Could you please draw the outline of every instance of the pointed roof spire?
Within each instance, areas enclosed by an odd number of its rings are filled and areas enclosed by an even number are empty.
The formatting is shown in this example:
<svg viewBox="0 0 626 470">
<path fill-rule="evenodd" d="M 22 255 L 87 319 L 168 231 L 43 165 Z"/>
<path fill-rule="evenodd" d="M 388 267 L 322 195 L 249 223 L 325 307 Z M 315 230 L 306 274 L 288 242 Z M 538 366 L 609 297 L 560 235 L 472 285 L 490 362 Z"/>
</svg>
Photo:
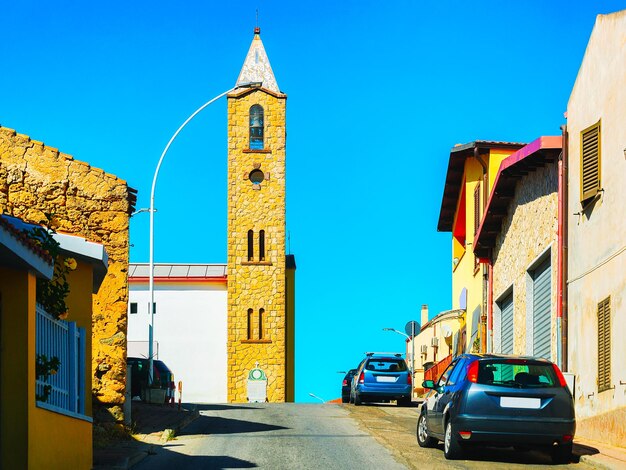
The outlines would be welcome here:
<svg viewBox="0 0 626 470">
<path fill-rule="evenodd" d="M 252 82 L 262 82 L 262 87 L 274 92 L 280 93 L 276 80 L 262 42 L 260 38 L 260 29 L 257 25 L 254 30 L 254 37 L 240 73 L 236 85 Z"/>
</svg>

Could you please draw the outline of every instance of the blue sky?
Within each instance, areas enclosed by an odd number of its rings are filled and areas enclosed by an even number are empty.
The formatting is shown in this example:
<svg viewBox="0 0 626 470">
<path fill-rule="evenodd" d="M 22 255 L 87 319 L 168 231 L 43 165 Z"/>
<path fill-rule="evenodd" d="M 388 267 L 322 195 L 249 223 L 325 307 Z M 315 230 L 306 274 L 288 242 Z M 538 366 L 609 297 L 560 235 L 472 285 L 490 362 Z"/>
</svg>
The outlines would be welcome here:
<svg viewBox="0 0 626 470">
<path fill-rule="evenodd" d="M 150 187 L 157 160 L 173 132 L 201 104 L 234 85 L 251 41 L 257 7 L 262 38 L 280 88 L 287 93 L 287 227 L 297 264 L 297 401 L 314 401 L 309 392 L 328 400 L 340 396 L 340 371 L 356 366 L 365 350 L 404 350 L 401 336 L 382 331 L 383 326 L 402 329 L 407 321 L 419 318 L 421 304 L 429 304 L 431 315 L 451 307 L 450 234 L 436 231 L 449 150 L 453 145 L 478 139 L 528 142 L 541 135 L 558 135 L 567 101 L 597 14 L 626 9 L 625 1 L 568 2 L 564 1 L 355 1 L 281 2 L 277 1 L 101 2 L 23 0 L 2 5 L 0 19 L 0 123 L 121 177 L 139 191 L 138 208 L 149 206 Z M 183 131 L 167 155 L 157 184 L 155 262 L 225 262 L 226 256 L 226 100 L 211 105 Z M 136 215 L 131 222 L 131 262 L 148 261 L 148 215 Z"/>
</svg>

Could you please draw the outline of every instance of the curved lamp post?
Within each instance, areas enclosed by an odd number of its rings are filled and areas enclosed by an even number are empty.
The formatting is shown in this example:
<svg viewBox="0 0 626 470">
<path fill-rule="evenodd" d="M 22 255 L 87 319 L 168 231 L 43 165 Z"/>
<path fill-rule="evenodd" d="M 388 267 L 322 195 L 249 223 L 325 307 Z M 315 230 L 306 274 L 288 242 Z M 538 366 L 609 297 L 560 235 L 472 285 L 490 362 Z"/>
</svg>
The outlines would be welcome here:
<svg viewBox="0 0 626 470">
<path fill-rule="evenodd" d="M 154 319 L 155 310 L 154 297 L 154 216 L 155 210 L 154 206 L 155 190 L 159 171 L 164 158 L 174 140 L 186 125 L 199 113 L 214 102 L 235 90 L 242 88 L 260 87 L 263 82 L 246 82 L 238 85 L 218 95 L 207 102 L 200 107 L 187 118 L 172 136 L 163 151 L 158 162 L 154 175 L 151 190 L 149 214 L 150 212 L 149 239 L 149 294 L 150 298 L 149 311 L 150 315 L 149 336 L 149 361 L 148 382 L 151 386 L 153 382 L 153 358 L 154 354 L 153 347 Z"/>
<path fill-rule="evenodd" d="M 319 400 L 323 403 L 326 403 L 326 401 L 322 398 L 312 393 L 309 393 L 310 396 Z"/>
<path fill-rule="evenodd" d="M 411 376 L 412 382 L 415 378 L 415 374 L 414 349 L 414 338 L 416 337 L 411 338 L 409 335 L 405 334 L 405 333 L 393 328 L 383 328 L 383 331 L 391 331 L 401 335 L 407 338 L 408 341 L 411 341 L 412 350 L 411 357 Z M 413 396 L 413 392 L 412 391 L 411 396 Z M 414 386 L 413 384 L 412 387 Z"/>
</svg>

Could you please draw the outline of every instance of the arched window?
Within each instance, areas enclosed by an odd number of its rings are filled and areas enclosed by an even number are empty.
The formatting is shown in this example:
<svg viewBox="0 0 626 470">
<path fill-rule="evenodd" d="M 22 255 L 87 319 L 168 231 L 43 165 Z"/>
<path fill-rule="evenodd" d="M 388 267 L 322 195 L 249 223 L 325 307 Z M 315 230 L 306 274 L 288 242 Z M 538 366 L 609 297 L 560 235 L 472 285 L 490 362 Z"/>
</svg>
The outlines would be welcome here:
<svg viewBox="0 0 626 470">
<path fill-rule="evenodd" d="M 250 340 L 253 338 L 253 309 L 249 308 L 247 312 L 247 339 Z"/>
<path fill-rule="evenodd" d="M 248 233 L 248 261 L 253 261 L 254 253 L 254 234 L 253 230 L 249 230 Z"/>
<path fill-rule="evenodd" d="M 250 108 L 249 121 L 249 149 L 262 150 L 264 147 L 264 109 L 259 105 L 254 105 Z"/>
<path fill-rule="evenodd" d="M 259 311 L 259 315 L 258 319 L 259 323 L 259 339 L 264 339 L 265 335 L 264 336 L 265 311 L 262 307 Z"/>
<path fill-rule="evenodd" d="M 265 232 L 264 230 L 260 230 L 259 235 L 259 261 L 264 261 L 265 259 Z"/>
</svg>

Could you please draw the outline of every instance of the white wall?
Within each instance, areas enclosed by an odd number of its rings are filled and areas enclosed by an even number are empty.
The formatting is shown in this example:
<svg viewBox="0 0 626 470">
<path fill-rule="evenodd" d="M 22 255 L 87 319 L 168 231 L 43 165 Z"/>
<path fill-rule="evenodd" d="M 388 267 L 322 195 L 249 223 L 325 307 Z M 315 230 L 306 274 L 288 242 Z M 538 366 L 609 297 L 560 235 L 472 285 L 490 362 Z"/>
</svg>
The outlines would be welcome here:
<svg viewBox="0 0 626 470">
<path fill-rule="evenodd" d="M 156 314 L 154 320 L 154 338 L 158 345 L 158 359 L 162 360 L 173 371 L 177 385 L 180 379 L 183 383 L 183 402 L 225 403 L 227 398 L 227 292 L 225 284 L 196 283 L 187 284 L 177 283 L 155 283 Z M 138 303 L 138 314 L 128 314 L 128 330 L 129 354 L 136 354 L 138 343 L 147 352 L 150 317 L 148 313 L 149 296 L 148 285 L 130 283 L 129 301 Z"/>
<path fill-rule="evenodd" d="M 626 127 L 625 123 L 626 93 L 626 10 L 615 14 L 598 16 L 592 35 L 568 104 L 569 161 L 568 286 L 568 348 L 569 370 L 576 374 L 575 397 L 578 435 L 623 446 L 626 438 L 626 344 L 623 339 L 626 318 L 626 220 L 624 213 L 626 198 Z M 603 190 L 596 202 L 583 211 L 580 200 L 580 132 L 601 119 L 601 185 Z M 598 345 L 597 304 L 610 295 L 611 300 L 611 386 L 610 390 L 599 392 L 597 384 L 598 370 Z"/>
</svg>

